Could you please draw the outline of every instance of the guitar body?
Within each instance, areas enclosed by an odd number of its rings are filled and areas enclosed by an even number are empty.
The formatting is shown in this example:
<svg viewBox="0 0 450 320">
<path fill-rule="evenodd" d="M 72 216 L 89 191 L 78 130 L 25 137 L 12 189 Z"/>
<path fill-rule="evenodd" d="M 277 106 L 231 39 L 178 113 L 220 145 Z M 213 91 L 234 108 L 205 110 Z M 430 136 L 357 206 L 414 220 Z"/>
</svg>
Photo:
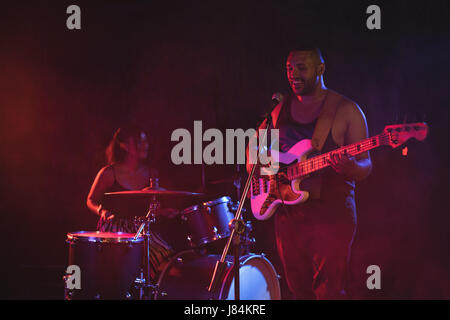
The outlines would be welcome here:
<svg viewBox="0 0 450 320">
<path fill-rule="evenodd" d="M 305 202 L 308 198 L 309 192 L 300 190 L 300 185 L 301 179 L 295 179 L 291 181 L 286 178 L 281 178 L 276 175 L 262 175 L 253 178 L 251 186 L 251 207 L 254 217 L 259 220 L 267 220 L 273 215 L 280 204 L 293 205 Z M 305 139 L 297 143 L 287 153 L 275 153 L 276 151 L 272 149 L 272 158 L 276 158 L 277 154 L 280 164 L 286 165 L 305 160 L 312 151 L 311 140 Z"/>
</svg>

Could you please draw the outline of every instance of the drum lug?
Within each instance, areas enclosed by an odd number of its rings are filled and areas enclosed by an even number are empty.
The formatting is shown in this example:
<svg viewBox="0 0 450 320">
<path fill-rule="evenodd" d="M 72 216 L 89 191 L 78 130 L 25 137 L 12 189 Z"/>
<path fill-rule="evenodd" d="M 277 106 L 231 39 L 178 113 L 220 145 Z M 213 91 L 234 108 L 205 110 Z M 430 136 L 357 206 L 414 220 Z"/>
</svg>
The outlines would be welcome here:
<svg viewBox="0 0 450 320">
<path fill-rule="evenodd" d="M 259 254 L 263 257 L 265 257 L 267 255 L 264 253 Z"/>
<path fill-rule="evenodd" d="M 160 289 L 158 285 L 149 285 L 148 287 L 153 290 L 151 290 L 151 295 L 154 296 L 156 295 L 167 296 L 167 293 L 165 292 L 161 292 L 160 294 Z"/>
<path fill-rule="evenodd" d="M 69 274 L 65 274 L 62 278 L 62 279 L 65 285 L 66 284 L 67 284 L 68 279 L 69 280 L 71 275 Z"/>
<path fill-rule="evenodd" d="M 192 238 L 189 234 L 187 237 L 188 244 L 192 247 L 193 245 Z"/>
<path fill-rule="evenodd" d="M 231 211 L 237 211 L 239 205 L 239 201 L 238 200 L 237 204 L 230 200 L 230 201 L 227 202 L 228 209 Z"/>
<path fill-rule="evenodd" d="M 135 284 L 135 288 L 140 289 L 138 288 L 143 288 L 145 284 L 145 279 L 141 276 L 140 278 L 136 278 L 134 282 Z"/>
<path fill-rule="evenodd" d="M 183 258 L 182 257 L 178 257 L 177 260 L 179 263 L 183 263 Z"/>
<path fill-rule="evenodd" d="M 64 289 L 65 295 L 64 293 L 65 300 L 72 300 L 73 292 L 72 290 L 67 288 L 67 282 L 70 278 L 71 275 L 70 274 L 66 274 L 62 276 L 62 279 L 64 283 Z"/>
<path fill-rule="evenodd" d="M 218 234 L 218 230 L 216 226 L 213 226 L 213 230 L 212 230 L 216 239 L 220 239 L 222 237 Z"/>
<path fill-rule="evenodd" d="M 159 287 L 160 286 L 151 284 L 152 283 L 146 284 L 146 283 L 145 277 L 144 279 L 142 274 L 140 278 L 136 278 L 134 282 L 135 284 L 135 288 L 138 289 L 150 288 L 151 289 L 151 293 L 152 295 L 159 294 Z M 132 297 L 130 293 L 129 295 L 128 291 L 126 297 L 127 299 L 131 299 Z"/>
<path fill-rule="evenodd" d="M 128 291 L 125 295 L 125 299 L 130 300 L 132 299 L 132 296 Z"/>
<path fill-rule="evenodd" d="M 65 292 L 65 300 L 72 300 L 74 293 L 72 290 L 66 289 Z"/>
</svg>

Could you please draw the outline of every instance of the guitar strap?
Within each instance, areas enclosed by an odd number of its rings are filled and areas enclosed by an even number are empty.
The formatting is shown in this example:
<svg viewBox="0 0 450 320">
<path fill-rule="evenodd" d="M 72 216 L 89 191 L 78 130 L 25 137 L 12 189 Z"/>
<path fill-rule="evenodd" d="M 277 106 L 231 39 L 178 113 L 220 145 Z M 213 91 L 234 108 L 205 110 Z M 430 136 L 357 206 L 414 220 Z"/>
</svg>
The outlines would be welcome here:
<svg viewBox="0 0 450 320">
<path fill-rule="evenodd" d="M 312 146 L 316 151 L 321 151 L 332 126 L 335 118 L 337 107 L 341 103 L 342 97 L 333 91 L 329 90 L 325 98 L 324 105 L 322 110 L 318 118 L 313 134 L 311 141 Z"/>
</svg>

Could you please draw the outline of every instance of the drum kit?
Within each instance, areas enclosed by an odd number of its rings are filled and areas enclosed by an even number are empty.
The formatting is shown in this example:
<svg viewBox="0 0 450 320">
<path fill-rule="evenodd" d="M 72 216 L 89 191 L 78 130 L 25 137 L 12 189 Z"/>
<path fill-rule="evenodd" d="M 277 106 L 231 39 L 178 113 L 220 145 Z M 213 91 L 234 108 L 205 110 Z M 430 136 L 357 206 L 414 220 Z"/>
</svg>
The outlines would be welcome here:
<svg viewBox="0 0 450 320">
<path fill-rule="evenodd" d="M 69 300 L 78 299 L 86 299 L 187 300 L 276 300 L 281 298 L 279 278 L 271 262 L 262 254 L 249 253 L 254 241 L 250 236 L 251 225 L 241 219 L 241 213 L 244 209 L 242 200 L 236 205 L 226 196 L 190 206 L 178 212 L 187 234 L 188 248 L 174 254 L 161 268 L 158 274 L 152 276 L 150 270 L 150 246 L 153 226 L 158 217 L 162 201 L 171 201 L 175 199 L 194 199 L 204 194 L 183 191 L 165 190 L 151 183 L 149 188 L 136 191 L 111 192 L 105 195 L 127 201 L 145 200 L 148 204 L 148 213 L 134 218 L 138 231 L 134 233 L 89 232 L 85 231 L 68 233 L 67 240 L 69 247 L 69 265 L 79 266 L 81 273 L 81 289 L 71 289 L 65 286 L 65 298 Z M 208 245 L 221 244 L 227 241 L 221 256 L 213 253 L 208 249 Z M 229 247 L 234 247 L 232 255 L 228 254 Z"/>
</svg>

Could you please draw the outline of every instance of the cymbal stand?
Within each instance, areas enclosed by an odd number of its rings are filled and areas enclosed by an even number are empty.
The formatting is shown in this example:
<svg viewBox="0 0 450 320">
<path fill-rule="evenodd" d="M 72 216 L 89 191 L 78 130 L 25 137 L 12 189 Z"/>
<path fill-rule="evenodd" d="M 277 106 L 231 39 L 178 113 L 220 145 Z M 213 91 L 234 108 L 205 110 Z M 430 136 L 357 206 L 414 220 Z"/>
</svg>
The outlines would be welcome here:
<svg viewBox="0 0 450 320">
<path fill-rule="evenodd" d="M 144 275 L 143 279 L 137 279 L 136 283 L 137 287 L 141 289 L 141 297 L 142 295 L 142 288 L 144 291 L 144 295 L 147 299 L 151 296 L 149 289 L 153 291 L 157 289 L 157 287 L 151 283 L 150 270 L 150 245 L 151 241 L 150 224 L 155 223 L 156 219 L 156 214 L 160 207 L 160 202 L 157 200 L 155 195 L 152 195 L 149 206 L 148 212 L 145 217 L 135 217 L 135 223 L 141 223 L 141 224 L 134 238 L 135 241 L 142 233 L 144 237 L 144 248 L 145 252 L 144 261 Z"/>
</svg>

